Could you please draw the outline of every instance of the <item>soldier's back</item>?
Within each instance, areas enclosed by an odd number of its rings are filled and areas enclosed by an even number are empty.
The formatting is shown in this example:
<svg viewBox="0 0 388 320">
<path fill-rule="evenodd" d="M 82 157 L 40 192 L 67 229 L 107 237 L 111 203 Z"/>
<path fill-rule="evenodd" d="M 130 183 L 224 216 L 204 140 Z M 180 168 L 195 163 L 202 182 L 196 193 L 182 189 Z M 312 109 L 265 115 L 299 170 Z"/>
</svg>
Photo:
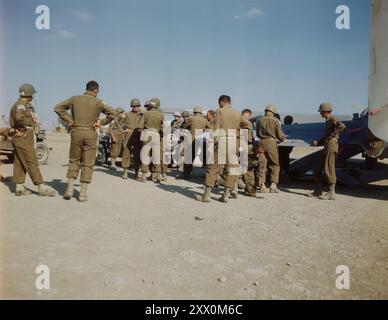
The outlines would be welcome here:
<svg viewBox="0 0 388 320">
<path fill-rule="evenodd" d="M 72 106 L 71 110 L 75 125 L 75 126 L 88 127 L 92 127 L 93 125 L 98 119 L 104 107 L 103 101 L 93 96 L 88 94 L 83 95 L 75 96 L 71 98 L 72 102 Z"/>
</svg>

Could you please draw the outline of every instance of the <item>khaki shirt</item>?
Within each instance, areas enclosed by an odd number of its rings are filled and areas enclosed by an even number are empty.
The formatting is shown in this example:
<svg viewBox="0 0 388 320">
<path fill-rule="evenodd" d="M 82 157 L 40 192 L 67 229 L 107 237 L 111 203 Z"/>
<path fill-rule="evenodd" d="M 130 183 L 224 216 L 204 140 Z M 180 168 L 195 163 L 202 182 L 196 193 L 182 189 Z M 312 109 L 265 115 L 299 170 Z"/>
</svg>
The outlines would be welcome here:
<svg viewBox="0 0 388 320">
<path fill-rule="evenodd" d="M 37 120 L 32 109 L 31 105 L 27 102 L 26 102 L 21 99 L 19 99 L 12 107 L 10 113 L 9 123 L 11 128 L 16 129 L 26 129 L 30 127 L 32 128 L 38 125 Z"/>
<path fill-rule="evenodd" d="M 332 139 L 339 139 L 339 136 L 342 131 L 346 130 L 346 126 L 341 122 L 333 116 L 332 116 L 326 120 L 325 130 L 324 137 L 320 139 L 318 143 L 319 145 L 323 145 L 328 142 Z"/>
<path fill-rule="evenodd" d="M 279 121 L 277 118 L 270 116 L 263 116 L 265 117 L 261 118 L 257 125 L 257 136 L 261 139 L 265 140 L 266 139 L 272 139 L 282 141 L 280 142 L 284 141 L 285 137 Z"/>
<path fill-rule="evenodd" d="M 149 111 L 145 113 L 144 114 L 140 121 L 139 128 L 144 129 L 146 129 L 155 130 L 159 132 L 162 131 L 163 127 L 164 118 L 164 114 L 158 110 L 157 110 L 153 108 Z"/>
<path fill-rule="evenodd" d="M 142 118 L 142 114 L 137 112 L 130 111 L 130 112 L 125 113 L 125 117 L 124 126 L 126 129 L 134 130 L 139 127 Z"/>
<path fill-rule="evenodd" d="M 190 117 L 189 118 L 185 123 L 184 122 L 183 128 L 189 130 L 193 138 L 197 137 L 196 136 L 196 130 L 200 130 L 202 131 L 206 129 L 207 128 L 211 128 L 211 126 L 208 122 L 203 116 L 199 115 L 195 115 Z"/>
<path fill-rule="evenodd" d="M 107 115 L 107 117 L 99 122 L 103 125 L 108 124 L 115 118 L 116 114 L 113 109 L 106 104 L 101 100 L 95 97 L 87 91 L 84 95 L 74 96 L 56 105 L 54 110 L 62 120 L 70 126 L 92 128 L 94 124 L 98 121 L 100 114 L 103 113 Z M 71 116 L 68 112 L 69 109 L 71 112 Z"/>
<path fill-rule="evenodd" d="M 245 129 L 249 130 L 251 127 L 250 121 L 245 118 L 237 111 L 230 106 L 225 106 L 225 107 L 218 109 L 215 121 L 215 125 L 212 127 L 216 130 L 219 129 L 223 129 L 228 136 L 229 134 L 228 130 L 236 130 L 234 135 L 239 136 L 239 129 Z"/>
</svg>

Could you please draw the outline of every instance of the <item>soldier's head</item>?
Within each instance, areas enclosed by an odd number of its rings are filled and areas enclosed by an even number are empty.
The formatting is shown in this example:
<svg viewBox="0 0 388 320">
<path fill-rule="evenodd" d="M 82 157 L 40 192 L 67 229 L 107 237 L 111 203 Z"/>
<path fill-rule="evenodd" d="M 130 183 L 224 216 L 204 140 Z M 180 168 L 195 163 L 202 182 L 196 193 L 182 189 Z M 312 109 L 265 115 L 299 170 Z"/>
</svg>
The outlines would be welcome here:
<svg viewBox="0 0 388 320">
<path fill-rule="evenodd" d="M 139 99 L 135 98 L 131 100 L 130 105 L 132 109 L 133 112 L 138 112 L 140 111 L 141 103 Z"/>
<path fill-rule="evenodd" d="M 209 122 L 211 122 L 215 120 L 216 116 L 216 112 L 213 110 L 209 110 L 207 111 L 207 115 L 206 117 Z"/>
<path fill-rule="evenodd" d="M 202 107 L 198 107 L 200 106 L 196 107 L 193 109 L 193 114 L 196 115 L 202 115 L 203 111 Z"/>
<path fill-rule="evenodd" d="M 125 117 L 125 110 L 123 108 L 119 107 L 115 109 L 116 115 L 120 117 Z"/>
<path fill-rule="evenodd" d="M 252 113 L 251 109 L 247 108 L 242 111 L 242 116 L 247 119 L 249 120 L 251 118 L 252 114 Z"/>
<path fill-rule="evenodd" d="M 86 91 L 90 93 L 94 96 L 97 96 L 99 92 L 99 84 L 95 81 L 89 81 L 86 85 Z"/>
<path fill-rule="evenodd" d="M 176 112 L 172 115 L 174 116 L 174 120 L 176 121 L 180 121 L 181 119 L 181 114 L 178 112 Z"/>
<path fill-rule="evenodd" d="M 144 105 L 144 108 L 147 110 L 145 111 L 149 111 L 151 108 L 150 104 L 150 100 L 147 100 Z"/>
<path fill-rule="evenodd" d="M 185 122 L 186 121 L 189 119 L 190 115 L 191 114 L 187 111 L 184 111 L 182 114 L 182 116 Z"/>
<path fill-rule="evenodd" d="M 322 118 L 326 118 L 326 119 L 330 117 L 333 111 L 333 105 L 329 102 L 325 102 L 321 104 L 318 111 L 319 111 Z"/>
<path fill-rule="evenodd" d="M 36 93 L 36 91 L 34 87 L 30 84 L 26 83 L 26 84 L 21 85 L 19 89 L 19 94 L 21 98 L 26 100 L 30 102 L 31 101 L 32 101 L 34 96 Z"/>
<path fill-rule="evenodd" d="M 272 116 L 274 117 L 277 113 L 277 107 L 275 105 L 271 104 L 269 105 L 267 105 L 265 109 L 265 115 L 268 116 Z"/>
<path fill-rule="evenodd" d="M 223 96 L 220 96 L 218 101 L 220 109 L 221 108 L 222 108 L 226 106 L 230 106 L 231 104 L 231 97 L 226 95 L 221 95 Z"/>
</svg>

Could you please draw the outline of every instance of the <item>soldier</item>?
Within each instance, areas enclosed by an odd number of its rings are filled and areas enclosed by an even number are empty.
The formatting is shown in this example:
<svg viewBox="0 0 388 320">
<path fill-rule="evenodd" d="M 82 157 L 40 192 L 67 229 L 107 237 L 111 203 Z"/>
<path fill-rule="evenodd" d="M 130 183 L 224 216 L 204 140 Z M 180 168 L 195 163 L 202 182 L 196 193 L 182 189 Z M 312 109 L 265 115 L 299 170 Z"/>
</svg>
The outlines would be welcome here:
<svg viewBox="0 0 388 320">
<path fill-rule="evenodd" d="M 212 130 L 215 124 L 216 118 L 216 112 L 213 110 L 208 110 L 207 113 L 206 118 L 211 127 Z"/>
<path fill-rule="evenodd" d="M 245 195 L 249 197 L 260 198 L 260 199 L 263 197 L 258 197 L 256 193 L 256 177 L 255 173 L 256 169 L 259 164 L 258 155 L 258 145 L 255 141 L 253 133 L 253 126 L 250 120 L 252 113 L 251 109 L 246 109 L 242 111 L 242 116 L 249 121 L 249 128 L 248 133 L 248 167 L 243 170 L 243 180 L 245 184 Z M 236 193 L 239 190 L 235 190 Z"/>
<path fill-rule="evenodd" d="M 122 178 L 127 180 L 128 176 L 128 169 L 130 166 L 131 153 L 133 155 L 135 175 L 135 179 L 138 180 L 138 175 L 140 164 L 140 153 L 141 147 L 140 134 L 139 127 L 142 116 L 140 112 L 141 103 L 139 99 L 135 98 L 130 101 L 130 107 L 133 109 L 129 112 L 125 113 L 125 121 L 124 125 L 125 129 L 125 133 L 124 148 L 122 158 L 122 166 L 124 170 Z"/>
<path fill-rule="evenodd" d="M 284 141 L 285 137 L 283 132 L 279 120 L 275 116 L 277 112 L 276 106 L 272 105 L 268 105 L 265 110 L 265 116 L 261 118 L 257 125 L 256 131 L 264 150 L 264 154 L 267 161 L 270 175 L 270 179 L 271 183 L 270 190 L 271 193 L 278 193 L 279 191 L 277 185 L 279 182 L 279 176 L 280 170 L 278 148 L 278 142 Z M 259 175 L 263 176 L 262 170 Z M 261 190 L 263 187 L 261 185 Z"/>
<path fill-rule="evenodd" d="M 173 131 L 180 128 L 182 123 L 182 118 L 180 113 L 178 112 L 173 113 L 174 119 L 171 123 L 171 128 Z"/>
<path fill-rule="evenodd" d="M 320 158 L 316 166 L 314 171 L 315 185 L 314 192 L 309 195 L 313 197 L 318 197 L 322 200 L 335 200 L 336 196 L 335 192 L 336 178 L 336 160 L 339 149 L 338 139 L 341 132 L 346 130 L 346 126 L 332 115 L 333 107 L 331 103 L 326 102 L 321 104 L 319 108 L 320 116 L 326 120 L 325 133 L 321 139 L 313 142 L 313 146 L 324 146 L 324 148 L 321 152 Z M 322 172 L 323 168 L 325 173 L 329 187 L 329 192 L 322 196 Z"/>
<path fill-rule="evenodd" d="M 7 140 L 10 133 L 10 129 L 8 128 L 0 128 L 0 139 L 2 139 Z M 0 173 L 0 181 L 3 182 L 6 180 Z M 0 160 L 0 168 L 2 163 L 1 160 L 0 158 Z"/>
<path fill-rule="evenodd" d="M 141 152 L 141 165 L 142 175 L 139 181 L 145 183 L 147 174 L 149 170 L 149 164 L 147 160 L 150 150 L 152 153 L 152 159 L 154 171 L 152 177 L 154 182 L 161 182 L 161 167 L 162 161 L 161 156 L 163 152 L 161 145 L 161 140 L 160 133 L 163 128 L 164 117 L 163 113 L 159 111 L 160 102 L 158 98 L 154 98 L 147 102 L 147 107 L 148 111 L 144 114 L 140 122 L 139 128 L 143 130 L 142 135 L 143 146 Z"/>
<path fill-rule="evenodd" d="M 182 128 L 190 131 L 191 137 L 190 145 L 186 146 L 186 148 L 191 148 L 191 159 L 188 159 L 190 163 L 184 163 L 184 170 L 183 175 L 178 176 L 177 178 L 188 179 L 190 178 L 193 167 L 193 162 L 195 158 L 196 152 L 196 142 L 195 144 L 196 139 L 206 128 L 210 129 L 211 126 L 206 119 L 202 116 L 203 110 L 201 107 L 196 107 L 192 110 L 194 115 L 190 117 L 186 120 L 182 126 Z M 185 156 L 186 160 L 188 158 Z"/>
<path fill-rule="evenodd" d="M 109 132 L 111 139 L 111 156 L 110 154 L 111 160 L 111 170 L 116 170 L 116 158 L 120 155 L 123 145 L 125 137 L 125 128 L 124 130 L 125 122 L 125 110 L 120 107 L 115 110 L 116 114 L 114 120 L 110 123 L 109 128 Z"/>
<path fill-rule="evenodd" d="M 24 84 L 19 89 L 20 99 L 11 107 L 9 123 L 12 131 L 13 131 L 12 144 L 14 148 L 14 154 L 13 177 L 16 187 L 15 195 L 18 196 L 32 194 L 29 190 L 25 189 L 24 184 L 27 172 L 34 184 L 38 186 L 38 192 L 40 196 L 55 196 L 56 192 L 50 188 L 44 185 L 42 176 L 39 167 L 34 146 L 34 132 L 38 124 L 31 103 L 37 90 L 30 84 Z"/>
<path fill-rule="evenodd" d="M 182 118 L 183 120 L 181 124 L 181 127 L 179 128 L 184 128 L 186 122 L 189 120 L 190 114 L 188 111 L 184 111 L 182 114 Z"/>
<path fill-rule="evenodd" d="M 79 199 L 80 202 L 87 201 L 87 189 L 92 180 L 93 168 L 95 162 L 97 145 L 97 136 L 96 129 L 111 122 L 116 115 L 114 110 L 97 97 L 99 90 L 99 84 L 94 81 L 89 81 L 86 86 L 86 91 L 84 95 L 74 96 L 56 105 L 54 110 L 63 121 L 71 128 L 71 140 L 69 160 L 69 167 L 67 173 L 68 185 L 63 199 L 70 200 L 73 195 L 73 190 L 74 180 L 78 178 L 79 172 L 81 169 L 81 189 Z M 106 118 L 100 121 L 98 120 L 101 113 L 107 114 Z M 71 110 L 71 115 L 66 111 Z"/>
<path fill-rule="evenodd" d="M 219 99 L 219 108 L 217 112 L 216 122 L 214 126 L 216 130 L 220 129 L 221 130 L 218 134 L 216 144 L 214 148 L 214 163 L 208 165 L 205 181 L 205 191 L 203 195 L 196 199 L 203 202 L 210 202 L 211 191 L 214 186 L 219 175 L 225 167 L 227 171 L 225 189 L 220 201 L 226 203 L 228 201 L 231 191 L 239 177 L 239 168 L 238 157 L 237 155 L 239 146 L 238 142 L 239 136 L 239 128 L 249 130 L 249 121 L 242 117 L 240 113 L 233 109 L 231 105 L 231 97 L 223 95 Z M 224 159 L 218 159 L 222 152 L 226 152 Z M 225 163 L 222 162 L 226 159 Z"/>
</svg>

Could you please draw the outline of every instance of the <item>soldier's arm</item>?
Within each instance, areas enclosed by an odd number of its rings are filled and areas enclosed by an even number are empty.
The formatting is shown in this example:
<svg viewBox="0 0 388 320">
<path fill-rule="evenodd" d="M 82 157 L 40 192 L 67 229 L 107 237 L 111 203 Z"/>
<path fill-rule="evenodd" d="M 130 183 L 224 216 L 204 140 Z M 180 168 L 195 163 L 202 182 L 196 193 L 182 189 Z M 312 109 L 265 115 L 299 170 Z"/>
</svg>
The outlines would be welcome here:
<svg viewBox="0 0 388 320">
<path fill-rule="evenodd" d="M 327 139 L 329 140 L 334 137 L 335 137 L 345 130 L 346 130 L 346 128 L 345 124 L 340 121 L 336 120 L 333 121 L 334 127 L 333 125 L 334 129 L 332 133 L 331 133 Z"/>
<path fill-rule="evenodd" d="M 183 129 L 187 129 L 191 126 L 192 122 L 191 118 L 190 118 L 186 121 L 185 122 L 182 126 Z"/>
<path fill-rule="evenodd" d="M 280 124 L 278 123 L 280 122 L 276 121 L 276 136 L 279 141 L 282 142 L 285 140 L 285 136 Z"/>
<path fill-rule="evenodd" d="M 73 104 L 73 100 L 74 99 L 70 98 L 57 104 L 54 109 L 54 112 L 58 114 L 62 121 L 64 121 L 67 125 L 72 126 L 74 125 L 74 121 L 73 118 L 69 115 L 68 110 L 70 110 Z"/>
<path fill-rule="evenodd" d="M 101 100 L 102 110 L 102 114 L 103 112 L 106 116 L 105 118 L 99 121 L 100 126 L 104 126 L 110 123 L 115 119 L 117 115 L 113 108 L 109 106 L 105 103 L 102 101 Z"/>
</svg>

